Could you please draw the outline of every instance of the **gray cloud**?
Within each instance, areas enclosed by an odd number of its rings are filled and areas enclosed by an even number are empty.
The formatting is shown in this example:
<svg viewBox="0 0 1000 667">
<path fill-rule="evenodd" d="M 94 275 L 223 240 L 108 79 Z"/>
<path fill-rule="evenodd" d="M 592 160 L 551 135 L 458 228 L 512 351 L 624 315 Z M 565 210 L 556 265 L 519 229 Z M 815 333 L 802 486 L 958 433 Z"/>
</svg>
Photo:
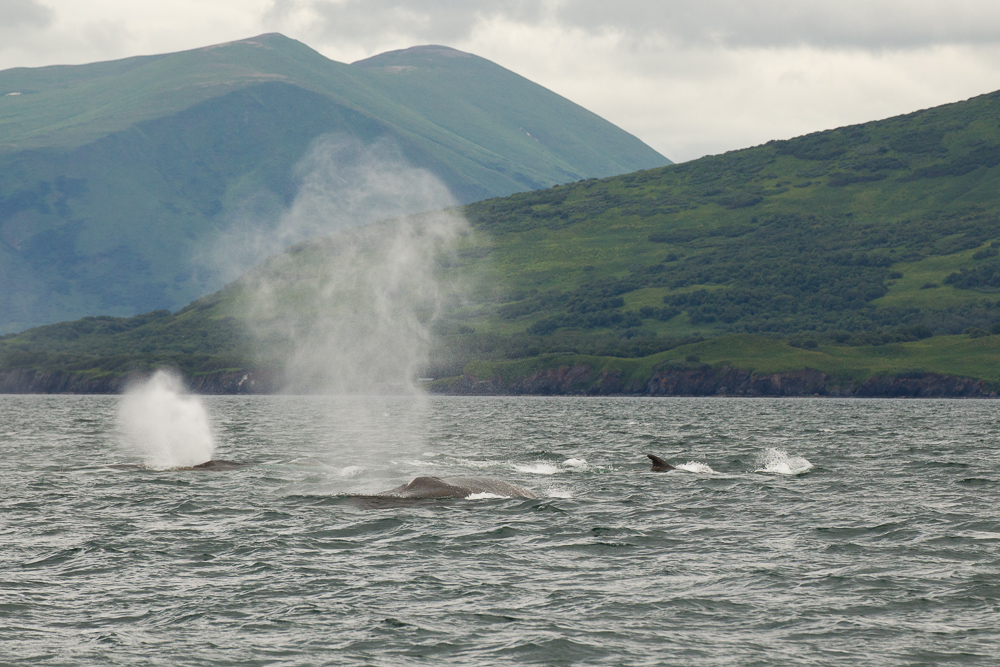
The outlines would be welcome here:
<svg viewBox="0 0 1000 667">
<path fill-rule="evenodd" d="M 0 30 L 7 31 L 29 28 L 46 28 L 54 21 L 54 11 L 34 0 L 3 0 L 0 4 Z"/>
<path fill-rule="evenodd" d="M 476 27 L 495 19 L 523 25 L 554 23 L 596 34 L 615 32 L 638 48 L 665 40 L 678 45 L 705 45 L 758 48 L 804 46 L 826 49 L 909 49 L 952 44 L 1000 43 L 1000 4 L 976 0 L 841 0 L 835 3 L 824 0 L 614 0 L 534 0 L 276 0 L 266 19 L 277 21 L 297 10 L 308 9 L 321 20 L 323 36 L 373 43 L 390 36 L 408 36 L 416 42 L 454 41 L 467 38 Z"/>
<path fill-rule="evenodd" d="M 650 2 L 643 0 L 617 0 L 613 4 L 600 0 L 572 0 L 561 7 L 559 18 L 566 23 L 589 29 L 619 30 L 636 37 L 660 36 L 683 43 L 710 44 L 734 47 L 772 47 L 807 46 L 830 49 L 851 48 L 882 50 L 888 48 L 921 48 L 945 44 L 1000 43 L 1000 5 L 974 0 L 951 0 L 946 3 L 935 0 L 841 0 L 837 2 L 802 0 L 676 0 L 669 2 Z"/>
<path fill-rule="evenodd" d="M 431 41 L 455 41 L 467 37 L 475 26 L 483 21 L 499 18 L 526 23 L 536 23 L 544 17 L 546 3 L 535 0 L 493 0 L 489 2 L 462 0 L 431 0 L 427 2 L 416 0 L 275 0 L 264 17 L 265 22 L 282 22 L 297 11 L 310 10 L 320 17 L 324 24 L 318 29 L 324 36 L 345 39 L 362 43 L 383 38 L 387 35 L 408 35 L 418 40 Z"/>
</svg>

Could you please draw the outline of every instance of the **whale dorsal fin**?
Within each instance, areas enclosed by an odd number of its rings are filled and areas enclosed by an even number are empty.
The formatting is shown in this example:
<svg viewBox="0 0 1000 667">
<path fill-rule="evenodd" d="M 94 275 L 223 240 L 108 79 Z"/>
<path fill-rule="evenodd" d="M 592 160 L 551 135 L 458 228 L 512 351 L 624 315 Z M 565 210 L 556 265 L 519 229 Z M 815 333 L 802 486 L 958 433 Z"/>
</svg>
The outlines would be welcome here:
<svg viewBox="0 0 1000 667">
<path fill-rule="evenodd" d="M 656 472 L 673 470 L 676 468 L 659 457 L 652 454 L 647 454 L 647 456 L 652 462 L 651 471 L 656 471 Z"/>
</svg>

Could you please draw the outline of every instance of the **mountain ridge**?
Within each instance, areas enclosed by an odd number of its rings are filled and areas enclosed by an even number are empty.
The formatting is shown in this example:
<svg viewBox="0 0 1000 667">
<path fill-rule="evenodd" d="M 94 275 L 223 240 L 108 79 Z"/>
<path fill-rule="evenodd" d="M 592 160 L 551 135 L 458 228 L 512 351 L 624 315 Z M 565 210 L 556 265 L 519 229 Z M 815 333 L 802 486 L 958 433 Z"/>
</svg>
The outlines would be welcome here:
<svg viewBox="0 0 1000 667">
<path fill-rule="evenodd" d="M 222 278 L 195 259 L 198 251 L 232 226 L 248 200 L 260 204 L 253 214 L 275 225 L 300 183 L 294 169 L 319 137 L 335 133 L 364 144 L 385 140 L 397 147 L 402 159 L 441 178 L 458 203 L 669 162 L 638 139 L 498 65 L 472 55 L 459 59 L 492 78 L 493 95 L 509 98 L 504 114 L 531 106 L 541 129 L 575 117 L 583 124 L 565 136 L 554 129 L 548 146 L 511 130 L 514 120 L 485 112 L 491 91 L 450 85 L 447 79 L 466 75 L 451 65 L 442 72 L 417 72 L 432 98 L 419 108 L 407 104 L 398 82 L 365 69 L 333 61 L 297 41 L 272 33 L 220 45 L 94 64 L 0 71 L 0 277 L 11 289 L 0 295 L 0 331 L 12 331 L 98 312 L 122 316 L 159 308 L 174 309 L 222 285 Z M 461 95 L 475 92 L 477 102 L 462 103 Z M 623 142 L 625 159 L 615 153 Z M 417 51 L 425 62 L 429 52 Z"/>
</svg>

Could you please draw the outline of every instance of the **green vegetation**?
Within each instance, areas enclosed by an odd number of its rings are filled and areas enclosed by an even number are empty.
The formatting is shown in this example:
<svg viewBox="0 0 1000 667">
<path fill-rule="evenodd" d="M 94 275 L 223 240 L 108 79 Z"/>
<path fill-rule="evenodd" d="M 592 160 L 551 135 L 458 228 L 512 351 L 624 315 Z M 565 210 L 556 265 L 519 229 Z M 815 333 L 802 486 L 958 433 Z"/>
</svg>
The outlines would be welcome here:
<svg viewBox="0 0 1000 667">
<path fill-rule="evenodd" d="M 824 132 L 677 165 L 598 180 L 594 179 L 467 205 L 463 210 L 474 228 L 454 257 L 440 267 L 441 278 L 466 290 L 436 323 L 437 342 L 428 374 L 441 379 L 467 374 L 529 374 L 543 368 L 581 363 L 639 378 L 666 363 L 723 366 L 773 374 L 811 368 L 848 382 L 879 375 L 952 374 L 998 383 L 1000 332 L 1000 225 L 1000 92 L 880 122 Z M 190 349 L 211 356 L 217 330 L 229 332 L 227 342 L 214 349 L 248 360 L 248 340 L 224 324 L 241 313 L 241 282 L 182 311 L 114 336 L 116 349 L 131 350 L 145 344 L 160 354 L 179 353 L 183 341 L 197 341 Z M 74 344 L 56 334 L 42 341 L 45 328 L 0 340 L 0 355 L 21 352 L 64 353 L 102 368 L 103 358 L 85 334 Z M 296 274 L 306 275 L 323 261 L 323 242 L 313 242 L 258 269 L 283 272 L 293 290 Z"/>
<path fill-rule="evenodd" d="M 634 381 L 644 382 L 658 371 L 669 370 L 689 371 L 715 367 L 732 368 L 764 375 L 792 373 L 807 369 L 824 373 L 838 385 L 860 384 L 873 377 L 894 378 L 922 377 L 927 374 L 953 375 L 984 380 L 992 387 L 1000 387 L 1000 365 L 997 360 L 1000 349 L 1000 336 L 941 336 L 920 341 L 872 346 L 821 345 L 811 349 L 795 347 L 782 340 L 748 334 L 732 334 L 636 359 L 581 355 L 555 354 L 514 361 L 480 361 L 469 363 L 464 371 L 471 377 L 484 379 L 497 378 L 510 382 L 552 368 L 585 366 L 590 369 L 589 378 L 591 382 L 602 374 L 618 374 L 625 386 Z M 446 379 L 440 385 L 445 389 L 448 383 Z"/>
<path fill-rule="evenodd" d="M 670 163 L 636 138 L 553 93 L 481 58 L 436 46 L 396 52 L 351 65 L 333 62 L 294 40 L 275 34 L 191 51 L 86 65 L 0 71 L 0 283 L 0 333 L 96 313 L 123 316 L 160 308 L 175 309 L 222 286 L 224 279 L 196 256 L 221 233 L 239 224 L 276 224 L 302 183 L 295 168 L 317 137 L 332 133 L 367 143 L 382 139 L 396 145 L 407 162 L 436 174 L 462 203 L 594 176 L 606 176 Z"/>
</svg>

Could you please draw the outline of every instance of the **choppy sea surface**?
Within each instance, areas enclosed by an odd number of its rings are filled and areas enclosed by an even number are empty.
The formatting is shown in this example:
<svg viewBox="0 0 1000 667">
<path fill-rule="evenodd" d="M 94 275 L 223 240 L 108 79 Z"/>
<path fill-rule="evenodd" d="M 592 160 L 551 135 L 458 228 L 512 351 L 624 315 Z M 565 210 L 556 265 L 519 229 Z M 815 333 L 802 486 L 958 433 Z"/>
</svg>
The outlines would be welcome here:
<svg viewBox="0 0 1000 667">
<path fill-rule="evenodd" d="M 1000 403 L 985 401 L 555 398 L 431 398 L 420 405 L 294 397 L 204 397 L 216 443 L 215 456 L 254 464 L 227 472 L 110 468 L 111 464 L 142 463 L 121 441 L 117 396 L 2 396 L 0 414 L 0 663 L 22 665 L 920 665 L 991 665 L 1000 654 Z M 489 475 L 517 482 L 535 491 L 540 499 L 454 499 L 378 508 L 350 498 L 395 486 L 417 475 Z M 649 473 L 648 451 L 683 467 L 668 473 Z"/>
</svg>

